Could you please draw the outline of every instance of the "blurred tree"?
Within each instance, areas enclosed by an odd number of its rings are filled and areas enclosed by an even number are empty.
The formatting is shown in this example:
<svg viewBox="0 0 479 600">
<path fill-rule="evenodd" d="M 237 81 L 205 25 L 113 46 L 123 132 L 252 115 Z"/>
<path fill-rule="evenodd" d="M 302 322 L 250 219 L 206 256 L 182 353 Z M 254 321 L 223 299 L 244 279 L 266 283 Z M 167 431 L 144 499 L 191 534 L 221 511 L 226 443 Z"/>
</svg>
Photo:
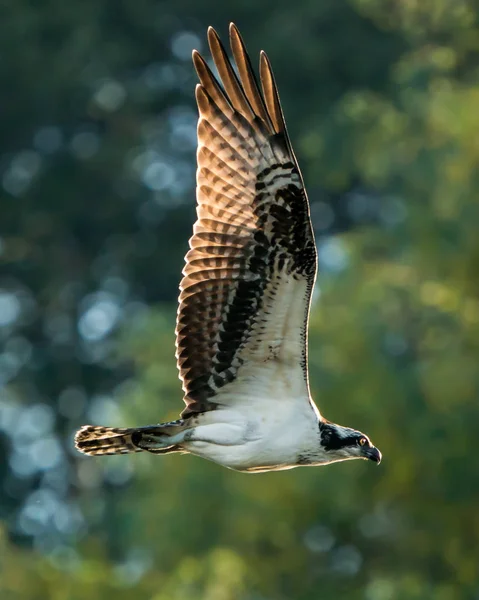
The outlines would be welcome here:
<svg viewBox="0 0 479 600">
<path fill-rule="evenodd" d="M 155 599 L 310 598 L 473 600 L 479 593 L 477 558 L 479 482 L 474 463 L 479 382 L 478 195 L 478 3 L 473 0 L 374 0 L 238 3 L 234 6 L 212 2 L 50 2 L 10 4 L 0 22 L 2 102 L 0 335 L 4 346 L 0 358 L 0 422 L 6 459 L 0 467 L 1 513 L 13 538 L 32 539 L 34 550 L 19 549 L 4 537 L 1 596 L 10 599 L 132 597 Z M 230 19 L 239 24 L 253 56 L 263 46 L 272 59 L 293 141 L 308 185 L 319 245 L 320 275 L 311 321 L 310 358 L 312 391 L 326 416 L 368 430 L 386 457 L 379 470 L 353 463 L 314 471 L 304 469 L 252 478 L 188 457 L 121 457 L 102 461 L 76 457 L 61 445 L 84 420 L 142 423 L 182 408 L 173 355 L 176 288 L 194 213 L 193 191 L 195 137 L 194 76 L 189 57 L 192 46 L 204 49 L 205 27 L 213 23 L 223 34 Z"/>
<path fill-rule="evenodd" d="M 200 10 L 195 3 L 103 2 L 62 3 L 52 0 L 42 3 L 19 2 L 8 6 L 0 25 L 2 100 L 3 117 L 0 125 L 3 143 L 0 165 L 2 181 L 2 270 L 0 303 L 5 350 L 0 368 L 8 414 L 3 428 L 13 467 L 4 466 L 0 476 L 6 483 L 4 507 L 17 534 L 32 535 L 37 527 L 16 526 L 17 510 L 36 487 L 55 487 L 57 497 L 65 497 L 68 465 L 59 443 L 82 421 L 95 419 L 114 405 L 115 391 L 130 371 L 115 359 L 115 332 L 120 325 L 142 315 L 151 303 L 175 301 L 181 266 L 194 215 L 194 163 L 196 115 L 193 90 L 196 79 L 190 60 L 191 47 L 204 48 L 206 24 L 217 24 L 224 31 L 228 19 L 238 19 L 255 55 L 266 38 L 280 78 L 290 82 L 282 93 L 292 131 L 316 132 L 303 134 L 305 161 L 317 161 L 321 135 L 334 155 L 330 113 L 335 102 L 351 87 L 368 85 L 378 92 L 385 86 L 389 62 L 400 55 L 402 38 L 385 34 L 343 2 L 305 5 L 308 21 L 291 19 L 291 6 L 285 2 L 261 6 L 240 5 L 222 15 L 216 2 L 203 3 Z M 361 185 L 355 173 L 348 174 L 336 162 L 311 179 L 317 227 L 324 232 L 347 228 L 353 222 L 341 195 L 353 185 Z M 347 31 L 354 31 L 356 41 L 382 57 L 371 62 L 367 55 L 351 54 Z M 295 43 L 295 61 L 284 60 L 284 43 Z M 21 435 L 7 435 L 13 421 Z M 257 27 L 270 12 L 267 30 Z M 29 409 L 16 412 L 17 403 L 24 403 Z M 39 447 L 47 457 L 38 462 Z"/>
</svg>

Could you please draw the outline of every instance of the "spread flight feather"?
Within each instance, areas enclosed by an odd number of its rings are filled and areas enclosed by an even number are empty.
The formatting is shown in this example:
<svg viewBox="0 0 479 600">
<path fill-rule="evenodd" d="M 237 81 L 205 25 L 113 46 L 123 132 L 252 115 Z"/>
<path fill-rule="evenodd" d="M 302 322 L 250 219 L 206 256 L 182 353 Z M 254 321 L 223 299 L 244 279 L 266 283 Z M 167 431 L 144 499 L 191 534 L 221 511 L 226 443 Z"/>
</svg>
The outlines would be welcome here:
<svg viewBox="0 0 479 600">
<path fill-rule="evenodd" d="M 310 220 L 308 202 L 297 163 L 291 148 L 270 64 L 265 54 L 260 55 L 261 93 L 238 30 L 233 24 L 230 29 L 231 46 L 239 74 L 238 78 L 215 31 L 210 27 L 208 38 L 213 59 L 223 84 L 224 92 L 202 57 L 194 51 L 193 59 L 200 81 L 196 91 L 199 114 L 198 130 L 197 219 L 183 271 L 177 325 L 177 358 L 187 406 L 182 416 L 214 408 L 216 395 L 220 389 L 232 383 L 245 364 L 273 359 L 285 361 L 285 368 L 302 369 L 307 379 L 307 326 L 310 298 L 316 272 L 316 251 Z"/>
</svg>

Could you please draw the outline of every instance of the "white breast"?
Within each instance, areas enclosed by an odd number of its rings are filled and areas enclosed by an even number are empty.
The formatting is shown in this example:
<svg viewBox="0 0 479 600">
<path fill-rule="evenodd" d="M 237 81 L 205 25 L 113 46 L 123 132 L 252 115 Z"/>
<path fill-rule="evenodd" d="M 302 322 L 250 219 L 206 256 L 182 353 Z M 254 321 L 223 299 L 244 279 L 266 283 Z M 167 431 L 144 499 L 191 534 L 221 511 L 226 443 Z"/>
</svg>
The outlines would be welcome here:
<svg viewBox="0 0 479 600">
<path fill-rule="evenodd" d="M 195 430 L 195 440 L 184 446 L 188 451 L 233 469 L 253 471 L 292 468 L 300 453 L 318 442 L 318 412 L 309 400 L 309 394 L 302 370 L 298 367 L 289 368 L 275 361 L 268 361 L 261 365 L 250 363 L 241 370 L 239 378 L 223 392 L 214 397 L 219 409 L 202 414 Z"/>
</svg>

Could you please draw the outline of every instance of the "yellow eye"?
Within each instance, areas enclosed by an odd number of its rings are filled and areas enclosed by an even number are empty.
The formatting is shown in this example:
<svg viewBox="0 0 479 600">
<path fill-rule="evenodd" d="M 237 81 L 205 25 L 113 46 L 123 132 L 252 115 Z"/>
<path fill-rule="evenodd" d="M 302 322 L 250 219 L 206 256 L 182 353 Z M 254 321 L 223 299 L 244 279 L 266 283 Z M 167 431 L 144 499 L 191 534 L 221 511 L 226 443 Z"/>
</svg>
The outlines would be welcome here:
<svg viewBox="0 0 479 600">
<path fill-rule="evenodd" d="M 363 437 L 359 439 L 359 445 L 362 446 L 366 445 L 367 443 L 367 442 L 366 438 Z"/>
</svg>

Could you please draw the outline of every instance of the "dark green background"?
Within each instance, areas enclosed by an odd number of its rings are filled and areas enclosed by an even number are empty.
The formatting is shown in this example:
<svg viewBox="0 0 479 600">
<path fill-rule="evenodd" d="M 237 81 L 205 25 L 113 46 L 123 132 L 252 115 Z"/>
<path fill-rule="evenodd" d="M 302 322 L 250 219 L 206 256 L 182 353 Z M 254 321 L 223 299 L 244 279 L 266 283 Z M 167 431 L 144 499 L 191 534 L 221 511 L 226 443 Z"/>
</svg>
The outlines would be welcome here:
<svg viewBox="0 0 479 600">
<path fill-rule="evenodd" d="M 0 597 L 6 600 L 102 600 L 106 598 L 162 600 L 425 600 L 479 599 L 479 474 L 477 457 L 479 410 L 479 3 L 473 0 L 308 0 L 292 1 L 146 0 L 0 1 L 0 445 L 3 459 L 0 464 Z M 139 425 L 175 418 L 183 404 L 173 356 L 177 286 L 194 216 L 195 77 L 190 58 L 192 46 L 205 51 L 206 27 L 213 24 L 224 38 L 231 19 L 238 24 L 256 65 L 259 49 L 265 49 L 273 63 L 293 144 L 309 191 L 320 259 L 320 275 L 311 317 L 310 362 L 312 393 L 327 418 L 366 431 L 384 454 L 380 468 L 361 462 L 254 476 L 234 473 L 193 457 L 129 456 L 93 460 L 73 451 L 72 434 L 83 423 Z"/>
</svg>

